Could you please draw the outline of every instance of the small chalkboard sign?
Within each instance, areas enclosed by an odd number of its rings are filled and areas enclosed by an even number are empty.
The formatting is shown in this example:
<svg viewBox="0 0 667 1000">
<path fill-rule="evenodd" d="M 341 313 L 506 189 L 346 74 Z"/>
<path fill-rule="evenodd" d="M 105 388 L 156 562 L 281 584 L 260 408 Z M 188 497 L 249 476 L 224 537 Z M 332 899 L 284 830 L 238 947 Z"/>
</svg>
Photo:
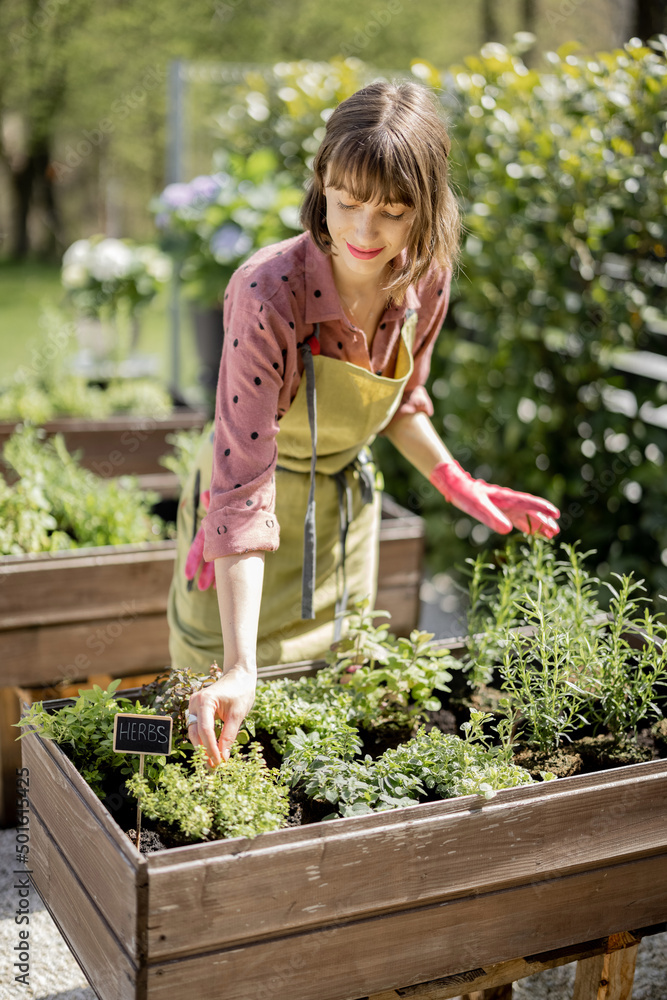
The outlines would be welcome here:
<svg viewBox="0 0 667 1000">
<path fill-rule="evenodd" d="M 120 753 L 133 753 L 169 755 L 171 751 L 171 743 L 173 719 L 168 716 L 154 716 L 124 713 L 119 713 L 115 715 L 114 724 L 113 751 Z"/>
<path fill-rule="evenodd" d="M 113 751 L 119 753 L 134 753 L 140 755 L 139 775 L 144 776 L 144 754 L 170 755 L 171 751 L 172 728 L 173 722 L 171 716 L 154 716 L 126 713 L 117 713 L 114 718 Z M 141 824 L 141 804 L 138 800 L 136 827 L 136 848 L 140 848 Z"/>
</svg>

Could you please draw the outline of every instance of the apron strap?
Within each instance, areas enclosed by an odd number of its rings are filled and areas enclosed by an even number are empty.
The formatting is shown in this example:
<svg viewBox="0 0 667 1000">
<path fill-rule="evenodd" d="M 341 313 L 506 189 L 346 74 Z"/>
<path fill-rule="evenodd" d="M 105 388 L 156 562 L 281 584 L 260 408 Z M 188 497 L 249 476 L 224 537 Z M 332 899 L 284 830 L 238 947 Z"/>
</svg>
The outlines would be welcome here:
<svg viewBox="0 0 667 1000">
<path fill-rule="evenodd" d="M 315 482 L 317 459 L 317 420 L 315 375 L 312 352 L 309 343 L 305 340 L 301 347 L 305 378 L 307 407 L 312 446 L 309 494 L 304 525 L 304 541 L 302 583 L 302 620 L 315 619 L 313 604 L 316 581 L 316 515 Z M 347 467 L 332 476 L 336 482 L 338 494 L 342 576 L 344 581 L 342 595 L 336 600 L 335 611 L 334 642 L 341 637 L 343 616 L 347 608 L 348 594 L 346 567 L 346 541 L 350 522 L 353 518 L 352 492 L 346 474 L 346 469 L 358 468 L 362 504 L 372 503 L 375 487 L 375 478 L 368 449 L 362 448 L 358 455 Z M 319 336 L 319 324 L 315 324 L 314 337 Z"/>
<path fill-rule="evenodd" d="M 317 422 L 315 377 L 312 352 L 309 344 L 305 341 L 301 347 L 306 385 L 307 406 L 312 446 L 309 495 L 304 526 L 304 547 L 302 581 L 302 620 L 314 619 L 313 601 L 316 581 L 316 522 L 315 479 L 317 459 Z M 318 336 L 319 324 L 315 328 L 315 336 Z"/>
<path fill-rule="evenodd" d="M 334 475 L 338 493 L 341 554 L 341 561 L 343 588 L 341 595 L 336 601 L 335 612 L 334 641 L 337 642 L 341 638 L 343 617 L 347 609 L 348 597 L 348 590 L 346 568 L 346 542 L 349 526 L 353 518 L 352 492 L 344 469 Z"/>
</svg>

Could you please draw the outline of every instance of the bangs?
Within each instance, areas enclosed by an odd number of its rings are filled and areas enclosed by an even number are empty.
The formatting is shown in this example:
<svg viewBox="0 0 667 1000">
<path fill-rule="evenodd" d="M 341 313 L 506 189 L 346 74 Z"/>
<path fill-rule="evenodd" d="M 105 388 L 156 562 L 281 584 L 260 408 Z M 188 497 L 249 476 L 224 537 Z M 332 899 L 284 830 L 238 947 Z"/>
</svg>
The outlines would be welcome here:
<svg viewBox="0 0 667 1000">
<path fill-rule="evenodd" d="M 327 164 L 327 184 L 335 189 L 347 191 L 358 202 L 403 205 L 413 208 L 417 205 L 419 188 L 408 172 L 400 154 L 399 144 L 390 140 L 387 133 L 383 135 L 371 135 L 363 143 L 353 136 L 346 136 L 330 154 Z"/>
</svg>

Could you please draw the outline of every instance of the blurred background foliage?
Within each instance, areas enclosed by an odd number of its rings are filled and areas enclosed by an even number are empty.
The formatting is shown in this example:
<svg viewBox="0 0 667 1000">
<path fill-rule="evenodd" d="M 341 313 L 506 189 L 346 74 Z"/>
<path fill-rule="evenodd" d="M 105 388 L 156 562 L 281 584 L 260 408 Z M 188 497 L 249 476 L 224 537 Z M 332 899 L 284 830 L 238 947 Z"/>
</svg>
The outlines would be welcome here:
<svg viewBox="0 0 667 1000">
<path fill-rule="evenodd" d="M 667 593 L 667 523 L 664 456 L 667 449 L 666 318 L 667 252 L 667 82 L 664 52 L 636 43 L 589 60 L 571 43 L 552 55 L 546 73 L 529 70 L 518 55 L 491 44 L 456 68 L 441 93 L 455 110 L 454 180 L 462 198 L 467 231 L 461 268 L 446 325 L 436 345 L 430 384 L 436 426 L 461 464 L 476 476 L 548 497 L 560 507 L 563 541 L 582 539 L 586 548 L 596 548 L 601 572 L 633 570 L 648 579 L 653 590 Z M 487 542 L 488 530 L 450 507 L 443 517 L 440 496 L 385 441 L 379 446 L 388 489 L 428 518 L 434 567 L 442 569 Z M 431 83 L 442 87 L 444 81 L 432 73 Z M 633 350 L 630 363 L 622 356 L 625 349 Z"/>
<path fill-rule="evenodd" d="M 597 550 L 600 573 L 633 569 L 667 594 L 667 519 L 664 501 L 667 393 L 660 355 L 665 356 L 665 169 L 667 165 L 665 53 L 656 33 L 666 30 L 664 5 L 642 0 L 522 0 L 507 5 L 484 0 L 454 7 L 434 0 L 383 0 L 370 9 L 342 0 L 332 8 L 307 0 L 271 4 L 263 0 L 194 1 L 185 8 L 167 0 L 157 10 L 136 3 L 95 5 L 88 0 L 9 0 L 0 6 L 0 225 L 3 236 L 0 254 L 30 263 L 0 265 L 0 294 L 12 324 L 5 358 L 19 362 L 17 338 L 36 296 L 21 297 L 22 275 L 45 274 L 53 287 L 53 271 L 69 241 L 96 232 L 144 240 L 157 238 L 149 206 L 168 180 L 165 167 L 168 66 L 176 58 L 190 61 L 183 138 L 183 180 L 213 171 L 216 149 L 243 159 L 267 147 L 299 186 L 304 180 L 331 108 L 378 73 L 413 75 L 437 89 L 453 134 L 453 183 L 461 200 L 466 228 L 462 266 L 453 286 L 450 311 L 435 353 L 429 387 L 435 407 L 435 422 L 455 457 L 475 475 L 548 497 L 561 506 L 563 538 Z M 390 493 L 428 519 L 429 556 L 433 570 L 447 570 L 488 543 L 488 531 L 451 508 L 380 438 L 376 446 Z M 156 300 L 153 336 L 164 335 L 164 303 Z M 219 77 L 227 60 L 239 71 Z"/>
</svg>

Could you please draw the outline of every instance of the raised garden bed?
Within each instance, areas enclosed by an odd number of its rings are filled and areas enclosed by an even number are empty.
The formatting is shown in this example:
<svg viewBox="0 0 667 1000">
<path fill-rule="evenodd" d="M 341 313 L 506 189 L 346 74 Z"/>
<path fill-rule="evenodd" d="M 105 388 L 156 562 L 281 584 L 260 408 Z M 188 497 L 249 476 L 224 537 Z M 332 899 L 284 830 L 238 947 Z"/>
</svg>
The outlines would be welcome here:
<svg viewBox="0 0 667 1000">
<path fill-rule="evenodd" d="M 69 452 L 82 451 L 81 465 L 104 478 L 123 475 L 137 475 L 145 488 L 155 489 L 165 496 L 178 495 L 177 477 L 167 471 L 158 459 L 172 451 L 172 446 L 167 440 L 168 436 L 178 431 L 203 429 L 208 419 L 203 411 L 183 407 L 174 409 L 171 414 L 161 417 L 116 415 L 99 420 L 84 419 L 77 417 L 63 417 L 47 421 L 43 425 L 48 437 L 61 432 Z M 0 453 L 18 425 L 18 421 L 0 421 Z M 4 469 L 4 475 L 11 480 L 9 472 Z"/>
<path fill-rule="evenodd" d="M 0 799 L 0 825 L 11 825 L 14 814 L 13 774 L 21 753 L 9 725 L 19 720 L 17 701 L 10 689 L 14 686 L 25 688 L 86 680 L 90 675 L 130 676 L 163 669 L 169 663 L 167 602 L 175 555 L 175 540 L 152 543 L 73 550 L 56 553 L 0 557 L 0 714 L 7 723 L 0 730 L 0 762 L 4 786 Z M 407 634 L 418 625 L 421 572 L 424 542 L 424 522 L 385 495 L 380 537 L 378 606 L 389 610 L 397 633 Z"/>
<path fill-rule="evenodd" d="M 21 741 L 30 783 L 30 866 L 34 883 L 101 1000 L 197 996 L 201 1000 L 242 1000 L 272 996 L 273 1000 L 312 1000 L 315 980 L 318 1000 L 349 1000 L 462 973 L 469 983 L 491 965 L 589 942 L 602 936 L 657 924 L 667 920 L 667 761 L 663 760 L 501 791 L 490 801 L 470 796 L 264 834 L 254 840 L 237 839 L 190 845 L 141 856 L 58 746 L 33 734 Z M 299 665 L 291 673 L 305 672 L 309 665 Z"/>
<path fill-rule="evenodd" d="M 471 620 L 485 620 L 486 628 L 457 649 L 464 665 L 431 646 L 424 632 L 396 640 L 363 601 L 352 614 L 349 636 L 333 646 L 325 671 L 314 662 L 262 669 L 257 698 L 237 742 L 258 740 L 274 773 L 257 760 L 257 747 L 236 747 L 228 764 L 211 775 L 185 738 L 185 708 L 200 679 L 180 670 L 140 693 L 147 708 L 127 702 L 120 710 L 172 715 L 177 730 L 176 765 L 153 762 L 145 779 L 111 752 L 112 692 L 92 691 L 73 704 L 36 707 L 24 721 L 23 762 L 30 780 L 31 871 L 41 894 L 101 999 L 197 996 L 209 1000 L 270 996 L 276 1000 L 311 1000 L 315 980 L 318 1000 L 389 1000 L 393 993 L 444 999 L 457 982 L 496 985 L 513 969 L 557 963 L 565 955 L 585 959 L 577 1000 L 594 998 L 601 976 L 619 986 L 631 973 L 638 939 L 667 920 L 667 768 L 664 721 L 652 728 L 653 748 L 637 743 L 665 702 L 665 627 L 657 616 L 641 613 L 632 579 L 620 580 L 608 616 L 590 617 L 598 608 L 595 586 L 574 547 L 563 562 L 539 539 L 516 560 L 509 545 L 491 588 L 485 562 L 475 561 L 471 584 Z M 516 765 L 521 746 L 553 754 L 569 730 L 581 743 L 583 724 L 653 759 L 620 767 L 588 760 L 589 773 L 534 781 Z M 139 793 L 146 816 L 140 855 L 131 839 L 134 806 L 126 789 Z M 451 733 L 465 704 L 470 712 L 463 739 Z M 436 728 L 415 730 L 424 712 Z M 475 700 L 489 703 L 491 716 L 475 710 Z M 504 704 L 489 682 L 501 679 Z"/>
</svg>

